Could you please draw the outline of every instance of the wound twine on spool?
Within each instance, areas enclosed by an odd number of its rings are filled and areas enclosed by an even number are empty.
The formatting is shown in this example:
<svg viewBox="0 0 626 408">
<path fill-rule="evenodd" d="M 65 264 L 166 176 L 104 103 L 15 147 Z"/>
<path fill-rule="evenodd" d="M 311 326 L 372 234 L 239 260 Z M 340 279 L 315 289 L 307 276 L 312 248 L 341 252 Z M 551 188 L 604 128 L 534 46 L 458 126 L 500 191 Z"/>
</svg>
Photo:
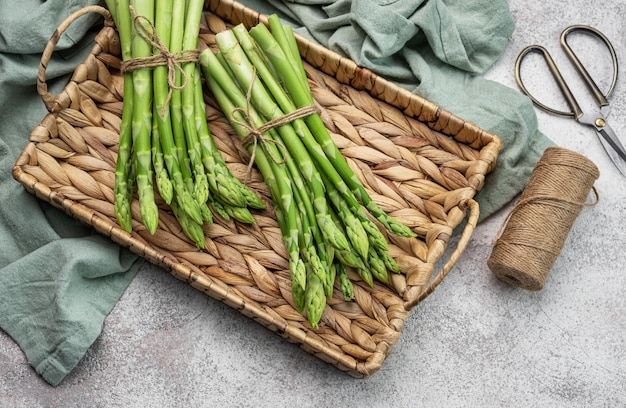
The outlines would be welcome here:
<svg viewBox="0 0 626 408">
<path fill-rule="evenodd" d="M 598 195 L 594 188 L 596 202 L 586 205 L 587 198 L 599 173 L 597 166 L 584 156 L 570 150 L 558 147 L 549 147 L 544 152 L 542 157 L 535 167 L 526 187 L 515 206 L 507 216 L 495 242 L 487 265 L 499 280 L 514 286 L 533 291 L 542 290 L 550 271 L 562 250 L 573 224 L 584 206 L 595 205 L 598 201 Z"/>
</svg>

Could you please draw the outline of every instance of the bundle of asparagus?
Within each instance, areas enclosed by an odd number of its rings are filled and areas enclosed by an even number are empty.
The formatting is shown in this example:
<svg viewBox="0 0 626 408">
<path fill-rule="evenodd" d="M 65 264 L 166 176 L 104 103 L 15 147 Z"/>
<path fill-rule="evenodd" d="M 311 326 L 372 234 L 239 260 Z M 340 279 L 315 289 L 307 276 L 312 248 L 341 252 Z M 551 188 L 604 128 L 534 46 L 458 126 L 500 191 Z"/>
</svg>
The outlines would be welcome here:
<svg viewBox="0 0 626 408">
<path fill-rule="evenodd" d="M 278 220 L 289 255 L 293 300 L 300 313 L 305 311 L 311 326 L 317 327 L 326 303 L 326 296 L 331 297 L 336 278 L 345 299 L 353 299 L 353 288 L 345 268 L 354 268 L 362 279 L 372 286 L 375 279 L 388 283 L 388 272 L 398 272 L 399 268 L 388 252 L 388 243 L 369 214 L 391 233 L 406 237 L 416 236 L 409 228 L 390 217 L 373 201 L 334 143 L 315 108 L 314 102 L 291 28 L 281 23 L 276 15 L 269 17 L 269 29 L 262 23 L 248 30 L 242 25 L 216 34 L 217 52 L 207 48 L 200 55 L 200 65 L 211 92 L 233 127 L 252 153 L 254 161 L 270 190 Z"/>
<path fill-rule="evenodd" d="M 346 268 L 353 268 L 367 284 L 374 285 L 374 278 L 387 284 L 389 271 L 398 272 L 399 268 L 389 253 L 386 239 L 370 216 L 392 233 L 407 237 L 415 236 L 411 230 L 388 215 L 374 203 L 333 142 L 316 109 L 293 33 L 274 14 L 269 20 L 271 30 L 261 23 L 249 31 L 241 25 L 215 35 L 218 51 L 197 51 L 203 0 L 106 0 L 119 32 L 122 49 L 124 80 L 124 102 L 115 183 L 115 212 L 121 226 L 129 232 L 132 228 L 131 200 L 136 185 L 142 222 L 152 234 L 158 226 L 158 211 L 154 194 L 153 179 L 160 196 L 171 208 L 186 235 L 200 248 L 204 247 L 203 223 L 212 222 L 212 212 L 246 223 L 255 222 L 249 208 L 264 208 L 264 202 L 231 174 L 211 136 L 206 119 L 202 74 L 215 99 L 250 152 L 269 189 L 288 253 L 294 303 L 299 311 L 306 314 L 311 325 L 316 328 L 337 279 L 345 300 L 353 299 L 354 293 Z"/>
<path fill-rule="evenodd" d="M 118 30 L 122 49 L 124 77 L 124 101 L 115 182 L 115 213 L 121 226 L 129 232 L 132 228 L 131 199 L 136 185 L 139 198 L 141 219 L 148 230 L 153 234 L 158 227 L 158 210 L 154 197 L 153 178 L 162 199 L 170 205 L 184 232 L 200 248 L 204 247 L 203 223 L 212 221 L 211 209 L 225 218 L 232 218 L 245 223 L 253 223 L 254 219 L 248 208 L 265 208 L 264 202 L 231 174 L 212 139 L 206 120 L 200 69 L 198 63 L 198 38 L 203 6 L 203 0 L 106 0 Z"/>
</svg>

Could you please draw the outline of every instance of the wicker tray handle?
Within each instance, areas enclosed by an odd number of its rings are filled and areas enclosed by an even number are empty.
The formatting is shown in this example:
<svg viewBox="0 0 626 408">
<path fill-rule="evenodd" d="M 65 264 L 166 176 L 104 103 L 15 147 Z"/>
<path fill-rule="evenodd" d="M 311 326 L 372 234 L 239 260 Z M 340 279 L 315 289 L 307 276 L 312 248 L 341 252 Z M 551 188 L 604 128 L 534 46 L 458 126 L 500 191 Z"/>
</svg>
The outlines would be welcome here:
<svg viewBox="0 0 626 408">
<path fill-rule="evenodd" d="M 452 253 L 440 271 L 424 290 L 422 290 L 419 295 L 415 297 L 412 301 L 405 302 L 404 307 L 409 310 L 430 295 L 443 280 L 455 265 L 467 246 L 479 219 L 479 203 L 471 198 L 466 204 L 470 210 L 470 214 L 468 218 L 466 226 L 464 228 L 456 248 Z"/>
<path fill-rule="evenodd" d="M 82 16 L 91 13 L 96 13 L 102 15 L 105 21 L 105 26 L 114 27 L 114 22 L 108 9 L 101 6 L 86 6 L 69 15 L 58 27 L 53 34 L 47 44 L 43 52 L 38 71 L 37 84 L 37 90 L 41 97 L 46 107 L 49 112 L 56 112 L 64 108 L 57 101 L 57 97 L 53 95 L 48 91 L 48 87 L 46 81 L 46 70 L 56 46 L 62 35 L 69 27 L 72 23 Z"/>
</svg>

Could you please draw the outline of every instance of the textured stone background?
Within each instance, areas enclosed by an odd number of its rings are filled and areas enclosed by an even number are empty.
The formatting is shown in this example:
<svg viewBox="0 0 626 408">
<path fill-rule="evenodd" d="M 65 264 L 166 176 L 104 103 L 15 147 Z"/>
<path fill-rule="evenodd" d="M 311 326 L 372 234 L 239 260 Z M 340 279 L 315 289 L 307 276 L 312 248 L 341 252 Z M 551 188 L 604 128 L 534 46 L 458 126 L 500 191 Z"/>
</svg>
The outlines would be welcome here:
<svg viewBox="0 0 626 408">
<path fill-rule="evenodd" d="M 366 381 L 350 378 L 223 304 L 200 293 L 152 265 L 145 265 L 105 322 L 102 334 L 84 359 L 59 387 L 53 388 L 40 379 L 26 361 L 20 349 L 4 332 L 0 332 L 0 407 L 78 407 L 213 406 L 306 407 L 310 406 L 407 407 L 423 406 L 468 407 L 609 407 L 626 406 L 626 301 L 624 296 L 626 255 L 626 182 L 609 161 L 592 130 L 570 120 L 538 113 L 540 128 L 559 145 L 584 154 L 597 164 L 602 174 L 596 185 L 601 198 L 597 206 L 584 209 L 577 220 L 543 290 L 532 294 L 500 283 L 486 266 L 493 239 L 509 208 L 480 224 L 459 263 L 433 295 L 417 307 L 407 322 L 401 339 L 378 373 Z M 529 43 L 541 43 L 549 48 L 567 76 L 572 72 L 557 42 L 562 28 L 580 22 L 596 26 L 612 39 L 619 56 L 626 56 L 626 7 L 623 2 L 557 0 L 550 2 L 510 0 L 510 6 L 518 25 L 506 53 L 486 76 L 516 89 L 512 68 L 518 52 Z M 620 78 L 614 93 L 610 122 L 626 143 L 626 83 Z M 590 56 L 591 72 L 608 77 L 600 48 L 584 45 L 584 52 Z M 546 90 L 552 85 L 545 81 L 536 83 Z M 585 108 L 590 102 L 581 97 Z"/>
</svg>

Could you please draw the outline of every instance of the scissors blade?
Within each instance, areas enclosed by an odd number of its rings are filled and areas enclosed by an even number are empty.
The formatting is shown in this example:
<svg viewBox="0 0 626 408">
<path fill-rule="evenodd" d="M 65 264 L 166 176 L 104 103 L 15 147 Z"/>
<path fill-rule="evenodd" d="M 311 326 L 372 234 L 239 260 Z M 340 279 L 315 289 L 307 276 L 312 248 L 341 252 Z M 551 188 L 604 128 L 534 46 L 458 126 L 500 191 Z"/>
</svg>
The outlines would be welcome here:
<svg viewBox="0 0 626 408">
<path fill-rule="evenodd" d="M 611 147 L 612 149 L 616 151 L 620 158 L 626 161 L 626 150 L 625 148 L 617 137 L 613 130 L 612 130 L 608 125 L 604 127 L 597 130 L 601 135 Z"/>
<path fill-rule="evenodd" d="M 609 108 L 608 105 L 601 107 L 601 112 L 586 113 L 576 120 L 581 123 L 594 127 L 604 148 L 618 170 L 626 177 L 626 149 L 621 142 L 613 130 L 608 124 L 605 118 L 608 113 Z"/>
<path fill-rule="evenodd" d="M 597 130 L 597 132 L 600 137 L 600 141 L 614 164 L 618 169 L 622 175 L 626 177 L 626 150 L 610 127 L 606 126 Z"/>
</svg>

